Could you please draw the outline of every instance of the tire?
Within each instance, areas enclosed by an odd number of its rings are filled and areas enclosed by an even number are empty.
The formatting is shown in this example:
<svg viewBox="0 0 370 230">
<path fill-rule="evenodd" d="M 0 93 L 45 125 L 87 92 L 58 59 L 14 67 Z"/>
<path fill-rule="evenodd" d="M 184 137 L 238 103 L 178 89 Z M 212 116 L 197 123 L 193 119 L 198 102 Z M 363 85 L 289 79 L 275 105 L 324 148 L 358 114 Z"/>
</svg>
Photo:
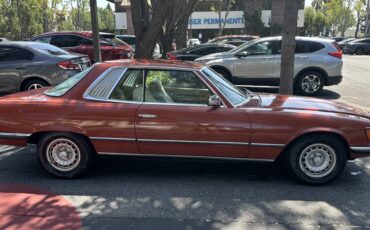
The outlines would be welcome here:
<svg viewBox="0 0 370 230">
<path fill-rule="evenodd" d="M 355 50 L 355 54 L 358 55 L 363 55 L 364 53 L 364 52 L 363 48 L 358 48 Z"/>
<path fill-rule="evenodd" d="M 23 85 L 21 90 L 23 91 L 27 91 L 35 89 L 42 88 L 48 86 L 48 83 L 42 80 L 38 79 L 32 79 L 28 81 Z"/>
<path fill-rule="evenodd" d="M 224 69 L 220 68 L 216 68 L 218 67 L 214 68 L 213 69 L 213 70 L 220 74 L 220 75 L 226 79 L 231 82 L 231 80 L 232 80 L 230 75 L 228 71 Z"/>
<path fill-rule="evenodd" d="M 61 178 L 72 178 L 80 176 L 86 173 L 91 167 L 94 161 L 95 153 L 92 148 L 88 141 L 78 135 L 74 134 L 66 133 L 53 133 L 45 136 L 39 141 L 37 151 L 39 160 L 42 165 L 47 172 L 54 176 Z M 52 154 L 53 150 L 57 153 Z M 72 157 L 72 152 L 74 153 Z"/>
<path fill-rule="evenodd" d="M 322 91 L 324 84 L 325 80 L 323 76 L 320 72 L 316 71 L 306 71 L 299 76 L 295 82 L 295 91 L 300 95 L 308 96 L 312 96 L 316 95 Z"/>
<path fill-rule="evenodd" d="M 340 175 L 345 167 L 347 160 L 347 149 L 344 143 L 338 138 L 332 135 L 318 134 L 314 135 L 308 136 L 299 140 L 291 147 L 285 160 L 287 169 L 293 174 L 296 179 L 307 184 L 316 185 L 321 185 L 329 183 Z"/>
</svg>

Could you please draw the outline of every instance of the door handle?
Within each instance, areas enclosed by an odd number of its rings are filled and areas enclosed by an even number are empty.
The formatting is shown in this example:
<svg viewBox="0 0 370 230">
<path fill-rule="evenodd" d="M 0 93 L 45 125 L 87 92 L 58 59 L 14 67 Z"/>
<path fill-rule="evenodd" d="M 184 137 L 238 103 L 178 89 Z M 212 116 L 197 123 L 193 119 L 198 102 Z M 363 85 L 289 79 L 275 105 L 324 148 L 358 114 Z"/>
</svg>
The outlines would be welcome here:
<svg viewBox="0 0 370 230">
<path fill-rule="evenodd" d="M 157 115 L 151 114 L 139 114 L 138 116 L 139 118 L 152 119 L 157 118 Z"/>
</svg>

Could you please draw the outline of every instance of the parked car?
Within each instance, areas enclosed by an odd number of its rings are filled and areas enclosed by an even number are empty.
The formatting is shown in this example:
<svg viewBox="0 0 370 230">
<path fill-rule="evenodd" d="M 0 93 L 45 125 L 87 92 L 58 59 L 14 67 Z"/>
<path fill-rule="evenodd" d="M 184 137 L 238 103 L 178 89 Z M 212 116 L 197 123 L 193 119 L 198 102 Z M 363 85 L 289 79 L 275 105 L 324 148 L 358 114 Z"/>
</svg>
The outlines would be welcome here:
<svg viewBox="0 0 370 230">
<path fill-rule="evenodd" d="M 357 39 L 355 38 L 348 38 L 339 42 L 337 42 L 337 44 L 342 50 L 344 46 L 344 45 Z"/>
<path fill-rule="evenodd" d="M 86 172 L 97 155 L 117 155 L 141 157 L 173 157 L 202 158 L 224 160 L 250 160 L 271 162 L 279 158 L 285 161 L 292 174 L 302 181 L 312 184 L 321 184 L 330 182 L 342 172 L 347 160 L 370 155 L 370 115 L 354 107 L 332 101 L 305 97 L 269 94 L 244 93 L 208 67 L 200 64 L 172 61 L 127 60 L 99 63 L 53 88 L 42 89 L 5 96 L 0 101 L 0 144 L 24 146 L 28 143 L 37 144 L 38 157 L 45 170 L 57 177 L 70 178 L 78 176 Z"/>
<path fill-rule="evenodd" d="M 0 93 L 10 93 L 35 89 L 52 85 L 56 85 L 68 79 L 72 76 L 84 69 L 88 68 L 90 65 L 90 60 L 86 55 L 74 54 L 48 44 L 33 42 L 2 42 L 0 45 Z"/>
<path fill-rule="evenodd" d="M 0 38 L 0 42 L 7 42 L 10 41 L 6 38 Z"/>
<path fill-rule="evenodd" d="M 331 37 L 329 38 L 335 41 L 335 42 L 339 42 L 344 40 L 347 38 L 343 37 Z"/>
<path fill-rule="evenodd" d="M 116 35 L 117 37 L 118 38 L 130 45 L 133 49 L 133 54 L 135 51 L 136 44 L 135 35 Z M 162 57 L 162 49 L 159 43 L 156 43 L 155 50 L 154 48 L 153 54 L 153 58 L 157 59 Z"/>
<path fill-rule="evenodd" d="M 195 60 L 204 63 L 211 67 L 220 74 L 232 82 L 236 84 L 271 85 L 278 85 L 280 81 L 281 51 L 280 45 L 281 41 L 281 37 L 268 37 L 251 41 L 228 52 L 208 55 Z M 324 86 L 339 84 L 342 80 L 342 51 L 333 43 L 326 39 L 302 37 L 296 37 L 296 48 L 294 72 L 294 86 L 297 93 L 305 95 L 314 95 L 320 92 Z"/>
<path fill-rule="evenodd" d="M 217 37 L 209 41 L 208 43 L 217 43 L 221 42 L 238 41 L 242 40 L 245 41 L 250 41 L 255 39 L 259 37 L 258 36 L 250 35 L 227 35 L 223 36 Z"/>
<path fill-rule="evenodd" d="M 235 48 L 235 46 L 222 44 L 214 43 L 216 44 L 210 44 L 206 43 L 199 45 L 185 48 L 167 53 L 167 58 L 173 60 L 179 60 L 194 61 L 195 59 L 200 57 L 206 55 L 214 53 L 223 52 L 229 51 Z"/>
<path fill-rule="evenodd" d="M 352 54 L 361 55 L 366 54 L 370 54 L 370 38 L 366 38 L 362 39 L 358 39 L 345 44 L 343 47 L 343 51 L 344 53 L 354 55 Z"/>
<path fill-rule="evenodd" d="M 187 43 L 187 47 L 189 47 L 199 45 L 201 44 L 200 40 L 197 38 L 192 38 L 188 40 Z"/>
<path fill-rule="evenodd" d="M 92 32 L 88 31 L 83 32 L 51 32 L 42 34 L 32 38 L 31 41 L 41 42 L 48 43 L 72 52 L 77 53 L 88 55 L 91 60 L 94 60 L 93 43 L 92 36 Z M 100 41 L 101 56 L 103 61 L 109 60 L 122 59 L 127 59 L 132 57 L 132 48 L 126 43 L 117 38 L 114 34 L 106 33 L 99 33 Z"/>
</svg>

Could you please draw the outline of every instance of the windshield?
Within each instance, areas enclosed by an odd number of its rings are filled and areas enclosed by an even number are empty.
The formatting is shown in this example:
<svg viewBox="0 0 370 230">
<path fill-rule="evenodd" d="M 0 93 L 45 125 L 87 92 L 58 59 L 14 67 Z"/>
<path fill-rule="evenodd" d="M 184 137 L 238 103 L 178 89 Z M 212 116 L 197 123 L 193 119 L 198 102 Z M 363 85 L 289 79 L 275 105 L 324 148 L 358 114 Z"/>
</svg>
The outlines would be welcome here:
<svg viewBox="0 0 370 230">
<path fill-rule="evenodd" d="M 254 39 L 256 40 L 247 41 L 243 44 L 240 45 L 229 51 L 227 52 L 230 53 L 234 53 L 234 54 L 239 52 L 245 49 L 245 47 L 249 46 L 249 44 L 255 43 L 259 41 L 258 39 Z"/>
<path fill-rule="evenodd" d="M 247 98 L 245 94 L 238 88 L 216 73 L 212 70 L 208 68 L 205 68 L 205 69 L 201 71 L 206 75 L 211 82 L 216 86 L 229 101 L 235 106 L 240 104 L 246 102 Z"/>
<path fill-rule="evenodd" d="M 33 48 L 43 52 L 45 52 L 49 54 L 56 55 L 54 56 L 69 54 L 68 52 L 55 46 L 44 43 L 32 43 L 30 46 Z"/>
<path fill-rule="evenodd" d="M 67 92 L 74 86 L 84 77 L 85 77 L 92 67 L 89 68 L 77 74 L 65 81 L 53 88 L 46 91 L 45 92 L 44 94 L 50 96 L 58 97 L 63 95 Z"/>
</svg>

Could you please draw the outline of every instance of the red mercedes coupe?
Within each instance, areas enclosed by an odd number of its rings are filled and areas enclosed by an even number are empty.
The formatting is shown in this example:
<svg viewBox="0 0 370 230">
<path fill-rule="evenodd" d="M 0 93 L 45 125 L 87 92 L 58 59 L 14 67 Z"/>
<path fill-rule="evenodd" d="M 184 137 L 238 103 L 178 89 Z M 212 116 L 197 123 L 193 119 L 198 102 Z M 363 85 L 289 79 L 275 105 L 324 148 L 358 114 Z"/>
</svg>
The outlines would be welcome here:
<svg viewBox="0 0 370 230">
<path fill-rule="evenodd" d="M 38 144 L 38 156 L 44 168 L 54 176 L 68 178 L 79 176 L 89 169 L 95 157 L 99 155 L 116 155 L 149 157 L 182 157 L 233 160 L 274 161 L 278 158 L 283 158 L 293 175 L 302 181 L 312 184 L 321 184 L 330 182 L 341 173 L 348 159 L 370 156 L 370 115 L 360 110 L 337 102 L 312 98 L 270 94 L 259 94 L 240 90 L 206 66 L 199 64 L 173 61 L 120 60 L 99 63 L 53 88 L 46 88 L 5 96 L 0 99 L 0 144 L 24 146 L 28 143 Z"/>
</svg>

